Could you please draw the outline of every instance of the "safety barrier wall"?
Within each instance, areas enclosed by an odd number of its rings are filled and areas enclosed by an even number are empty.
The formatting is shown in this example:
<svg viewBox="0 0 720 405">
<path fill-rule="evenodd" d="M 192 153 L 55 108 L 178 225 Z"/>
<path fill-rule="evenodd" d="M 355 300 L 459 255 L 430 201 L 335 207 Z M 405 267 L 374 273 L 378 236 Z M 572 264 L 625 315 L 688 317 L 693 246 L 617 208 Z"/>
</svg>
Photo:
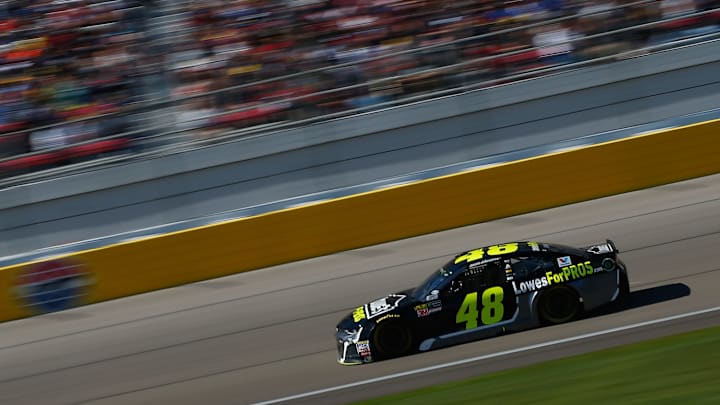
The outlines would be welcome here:
<svg viewBox="0 0 720 405">
<path fill-rule="evenodd" d="M 340 251 L 538 210 L 720 172 L 720 160 L 716 157 L 720 148 L 720 119 L 693 125 L 475 170 L 396 187 L 179 232 L 73 254 L 64 257 L 0 269 L 0 286 L 5 293 L 0 301 L 0 320 L 20 318 L 43 312 L 116 298 Z"/>
</svg>

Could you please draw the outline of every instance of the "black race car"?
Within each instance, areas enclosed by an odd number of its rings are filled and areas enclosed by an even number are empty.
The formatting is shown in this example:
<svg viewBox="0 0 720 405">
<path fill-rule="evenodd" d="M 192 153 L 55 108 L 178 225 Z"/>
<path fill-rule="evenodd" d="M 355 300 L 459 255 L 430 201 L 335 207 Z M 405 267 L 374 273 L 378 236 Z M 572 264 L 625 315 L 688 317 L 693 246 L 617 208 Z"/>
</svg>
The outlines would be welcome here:
<svg viewBox="0 0 720 405">
<path fill-rule="evenodd" d="M 618 251 L 612 241 L 583 248 L 576 248 L 555 244 L 531 242 L 515 242 L 484 247 L 459 254 L 415 288 L 392 294 L 357 308 L 340 321 L 336 329 L 339 364 L 360 364 L 455 344 L 508 332 L 521 330 L 545 324 L 556 324 L 571 321 L 583 312 L 616 302 L 629 294 L 629 282 L 625 266 L 617 257 Z"/>
</svg>

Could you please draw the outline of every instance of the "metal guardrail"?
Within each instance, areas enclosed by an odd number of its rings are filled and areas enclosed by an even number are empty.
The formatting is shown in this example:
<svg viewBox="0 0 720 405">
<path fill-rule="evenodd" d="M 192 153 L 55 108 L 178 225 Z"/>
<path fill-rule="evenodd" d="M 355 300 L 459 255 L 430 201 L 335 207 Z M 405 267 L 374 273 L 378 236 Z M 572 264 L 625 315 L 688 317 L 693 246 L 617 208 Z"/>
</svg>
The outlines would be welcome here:
<svg viewBox="0 0 720 405">
<path fill-rule="evenodd" d="M 141 239 L 157 235 L 199 227 L 285 209 L 348 196 L 461 172 L 542 155 L 554 152 L 575 149 L 664 129 L 668 129 L 700 122 L 720 119 L 720 108 L 656 122 L 604 132 L 596 134 L 504 153 L 445 166 L 434 168 L 357 185 L 345 187 L 232 210 L 195 218 L 97 238 L 0 257 L 0 268 L 68 253 L 97 248 L 109 245 Z"/>
<path fill-rule="evenodd" d="M 137 153 L 128 153 L 107 157 L 100 157 L 87 162 L 72 164 L 36 172 L 0 179 L 0 189 L 33 181 L 39 181 L 79 172 L 108 167 L 133 161 L 156 157 L 209 145 L 250 138 L 267 136 L 270 132 L 308 125 L 367 112 L 369 108 L 358 108 L 290 122 L 284 121 L 231 131 L 207 140 L 197 140 L 189 142 L 178 142 L 151 150 Z M 371 110 L 386 109 L 421 101 L 462 93 L 493 86 L 499 81 L 514 81 L 577 69 L 623 58 L 629 58 L 643 52 L 648 53 L 700 43 L 719 40 L 720 33 L 711 34 L 633 50 L 585 61 L 551 67 L 481 82 L 457 88 L 446 89 L 414 96 L 405 97 L 391 102 L 374 105 Z M 156 135 L 160 137 L 187 132 L 187 130 L 178 130 Z M 111 139 L 128 135 L 124 133 L 102 139 Z M 93 143 L 91 141 L 75 144 L 78 145 Z"/>
</svg>

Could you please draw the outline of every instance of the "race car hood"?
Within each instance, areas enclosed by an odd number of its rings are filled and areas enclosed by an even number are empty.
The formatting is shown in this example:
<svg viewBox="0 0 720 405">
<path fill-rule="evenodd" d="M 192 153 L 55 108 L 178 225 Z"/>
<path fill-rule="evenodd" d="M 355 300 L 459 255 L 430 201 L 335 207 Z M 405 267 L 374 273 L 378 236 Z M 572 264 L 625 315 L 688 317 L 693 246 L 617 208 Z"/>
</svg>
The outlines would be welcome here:
<svg viewBox="0 0 720 405">
<path fill-rule="evenodd" d="M 397 293 L 390 294 L 382 298 L 374 300 L 371 302 L 355 309 L 340 321 L 337 328 L 346 329 L 352 329 L 358 326 L 361 326 L 395 310 L 402 305 L 411 305 L 411 301 L 415 300 L 410 296 L 411 288 Z"/>
</svg>

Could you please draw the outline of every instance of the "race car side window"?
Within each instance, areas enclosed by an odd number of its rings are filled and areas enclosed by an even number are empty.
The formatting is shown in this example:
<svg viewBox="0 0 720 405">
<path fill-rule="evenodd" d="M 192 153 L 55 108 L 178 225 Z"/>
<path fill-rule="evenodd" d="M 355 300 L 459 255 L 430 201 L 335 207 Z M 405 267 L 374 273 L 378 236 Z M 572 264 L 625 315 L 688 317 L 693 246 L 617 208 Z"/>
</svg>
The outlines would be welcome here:
<svg viewBox="0 0 720 405">
<path fill-rule="evenodd" d="M 482 263 L 471 263 L 465 270 L 449 283 L 447 289 L 444 293 L 445 295 L 452 294 L 465 294 L 476 291 L 489 286 L 497 286 L 505 283 L 506 279 L 503 260 L 498 260 Z"/>
<path fill-rule="evenodd" d="M 486 263 L 481 270 L 480 285 L 481 287 L 496 286 L 503 284 L 506 280 L 505 272 L 503 262 L 502 260 Z"/>
<path fill-rule="evenodd" d="M 442 295 L 466 294 L 476 290 L 479 284 L 479 272 L 474 268 L 468 268 L 466 266 L 462 273 L 457 275 L 447 286 Z"/>
<path fill-rule="evenodd" d="M 531 272 L 534 268 L 533 258 L 525 257 L 514 257 L 510 259 L 510 265 L 514 276 L 520 279 L 526 279 L 530 277 Z"/>
<path fill-rule="evenodd" d="M 546 272 L 554 270 L 554 265 L 552 259 L 548 257 L 539 255 L 537 256 L 531 256 L 511 258 L 510 263 L 514 274 L 517 278 L 522 280 L 535 278 L 543 276 Z"/>
</svg>

